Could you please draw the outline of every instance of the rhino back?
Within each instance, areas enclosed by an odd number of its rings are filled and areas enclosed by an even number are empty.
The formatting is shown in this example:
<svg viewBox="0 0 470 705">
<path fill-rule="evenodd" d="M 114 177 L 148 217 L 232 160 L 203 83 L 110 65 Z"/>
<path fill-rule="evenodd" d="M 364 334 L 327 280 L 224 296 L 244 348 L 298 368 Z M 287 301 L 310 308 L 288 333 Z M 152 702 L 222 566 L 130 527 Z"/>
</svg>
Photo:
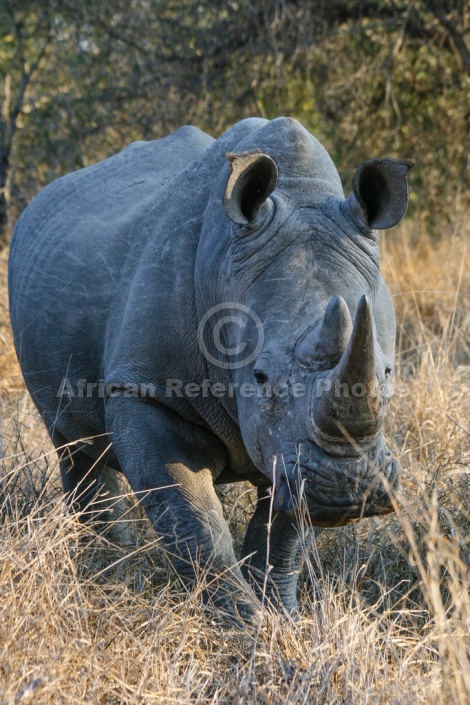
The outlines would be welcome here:
<svg viewBox="0 0 470 705">
<path fill-rule="evenodd" d="M 110 314 L 118 315 L 117 307 L 129 282 L 128 263 L 142 248 L 149 235 L 148 214 L 159 208 L 159 194 L 164 194 L 166 185 L 210 147 L 214 140 L 195 128 L 187 127 L 162 140 L 131 145 L 118 154 L 102 162 L 60 178 L 40 192 L 19 219 L 12 238 L 9 267 L 10 309 L 17 350 L 27 384 L 37 404 L 51 423 L 57 412 L 57 393 L 62 379 L 95 381 L 103 376 L 105 364 L 105 333 Z M 92 400 L 84 398 L 81 402 L 86 420 L 78 433 L 92 432 L 101 419 L 101 411 Z"/>
<path fill-rule="evenodd" d="M 226 164 L 225 153 L 233 148 L 247 133 L 266 124 L 264 120 L 251 119 L 240 122 L 216 141 L 195 128 L 187 127 L 160 141 L 134 144 L 108 160 L 63 177 L 45 188 L 22 214 L 13 233 L 10 255 L 10 309 L 17 350 L 27 385 L 47 424 L 54 424 L 67 438 L 91 435 L 104 431 L 103 401 L 85 393 L 66 404 L 57 394 L 63 379 L 69 379 L 75 391 L 78 379 L 93 383 L 100 379 L 153 382 L 157 375 L 194 378 L 194 358 L 197 354 L 194 294 L 194 261 L 211 182 Z"/>
</svg>

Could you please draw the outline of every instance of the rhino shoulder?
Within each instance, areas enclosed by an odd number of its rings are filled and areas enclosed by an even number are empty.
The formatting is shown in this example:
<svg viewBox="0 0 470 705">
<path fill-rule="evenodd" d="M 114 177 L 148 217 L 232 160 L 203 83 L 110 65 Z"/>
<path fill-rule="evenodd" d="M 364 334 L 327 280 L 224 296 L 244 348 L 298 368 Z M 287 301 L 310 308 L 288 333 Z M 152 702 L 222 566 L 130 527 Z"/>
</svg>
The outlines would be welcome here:
<svg viewBox="0 0 470 705">
<path fill-rule="evenodd" d="M 172 157 L 173 164 L 181 160 L 183 168 L 189 162 L 198 157 L 210 147 L 215 140 L 211 136 L 194 126 L 190 125 L 181 127 L 171 134 L 160 139 L 148 141 L 135 141 L 128 145 L 115 156 L 143 160 L 151 159 L 161 163 L 167 157 Z"/>
</svg>

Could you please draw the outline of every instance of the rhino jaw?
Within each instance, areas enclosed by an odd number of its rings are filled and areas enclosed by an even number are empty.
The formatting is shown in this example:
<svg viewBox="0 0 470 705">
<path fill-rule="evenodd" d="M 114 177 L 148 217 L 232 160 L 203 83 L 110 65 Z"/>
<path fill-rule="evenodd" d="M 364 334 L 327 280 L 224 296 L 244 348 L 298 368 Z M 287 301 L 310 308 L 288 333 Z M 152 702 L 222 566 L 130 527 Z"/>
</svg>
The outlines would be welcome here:
<svg viewBox="0 0 470 705">
<path fill-rule="evenodd" d="M 339 527 L 367 517 L 386 515 L 394 511 L 394 502 L 402 492 L 400 482 L 402 469 L 399 463 L 386 448 L 385 444 L 382 440 L 374 449 L 361 457 L 349 457 L 331 456 L 318 447 L 303 455 L 299 455 L 298 463 L 290 467 L 285 466 L 277 476 L 274 491 L 274 509 L 292 516 L 305 513 L 313 526 Z"/>
</svg>

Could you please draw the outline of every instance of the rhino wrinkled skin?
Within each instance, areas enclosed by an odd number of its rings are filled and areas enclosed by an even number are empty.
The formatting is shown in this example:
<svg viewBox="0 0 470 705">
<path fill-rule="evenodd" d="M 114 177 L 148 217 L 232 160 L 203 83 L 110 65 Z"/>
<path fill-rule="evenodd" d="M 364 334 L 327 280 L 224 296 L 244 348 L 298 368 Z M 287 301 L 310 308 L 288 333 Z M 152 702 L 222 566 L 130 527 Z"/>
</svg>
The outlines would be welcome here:
<svg viewBox="0 0 470 705">
<path fill-rule="evenodd" d="M 400 484 L 400 466 L 388 450 L 381 430 L 393 373 L 396 316 L 380 271 L 376 229 L 392 228 L 405 213 L 408 199 L 407 174 L 411 164 L 388 159 L 367 160 L 354 174 L 352 195 L 345 200 L 338 173 L 323 146 L 292 118 L 241 120 L 216 141 L 194 127 L 184 127 L 160 141 L 134 143 L 110 159 L 57 180 L 42 191 L 20 217 L 13 234 L 9 264 L 10 306 L 15 342 L 25 381 L 59 452 L 64 489 L 71 503 L 95 519 L 117 519 L 123 503 L 112 501 L 116 471 L 123 472 L 146 511 L 181 580 L 190 587 L 202 569 L 209 580 L 208 597 L 218 605 L 250 614 L 261 592 L 289 610 L 295 608 L 297 576 L 312 526 L 339 526 L 362 517 L 389 513 Z M 258 504 L 247 529 L 241 563 L 237 559 L 214 485 L 246 479 L 258 487 Z"/>
</svg>

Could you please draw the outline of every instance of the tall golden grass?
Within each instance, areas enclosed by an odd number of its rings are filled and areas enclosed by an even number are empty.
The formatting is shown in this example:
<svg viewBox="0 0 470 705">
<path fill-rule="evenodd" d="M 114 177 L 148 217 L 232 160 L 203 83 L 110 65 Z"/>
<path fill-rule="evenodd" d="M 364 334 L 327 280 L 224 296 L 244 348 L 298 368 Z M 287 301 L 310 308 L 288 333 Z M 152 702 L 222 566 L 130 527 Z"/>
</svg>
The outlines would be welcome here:
<svg viewBox="0 0 470 705">
<path fill-rule="evenodd" d="M 243 628 L 230 628 L 202 608 L 201 589 L 188 596 L 173 574 L 145 518 L 135 509 L 132 513 L 134 544 L 121 549 L 79 524 L 66 510 L 61 494 L 56 458 L 37 414 L 24 389 L 12 348 L 6 308 L 5 256 L 1 266 L 0 305 L 2 432 L 0 558 L 0 703 L 209 703 L 237 705 L 252 703 L 436 704 L 470 703 L 470 269 L 468 265 L 468 230 L 463 221 L 433 240 L 416 225 L 407 224 L 382 239 L 383 271 L 394 298 L 398 319 L 397 392 L 389 408 L 386 435 L 404 468 L 404 491 L 396 514 L 384 519 L 367 519 L 349 528 L 318 531 L 312 551 L 306 556 L 300 591 L 301 617 L 295 621 L 264 609 L 263 619 Z M 238 545 L 247 519 L 249 490 L 246 486 L 226 492 L 227 513 Z"/>
</svg>

